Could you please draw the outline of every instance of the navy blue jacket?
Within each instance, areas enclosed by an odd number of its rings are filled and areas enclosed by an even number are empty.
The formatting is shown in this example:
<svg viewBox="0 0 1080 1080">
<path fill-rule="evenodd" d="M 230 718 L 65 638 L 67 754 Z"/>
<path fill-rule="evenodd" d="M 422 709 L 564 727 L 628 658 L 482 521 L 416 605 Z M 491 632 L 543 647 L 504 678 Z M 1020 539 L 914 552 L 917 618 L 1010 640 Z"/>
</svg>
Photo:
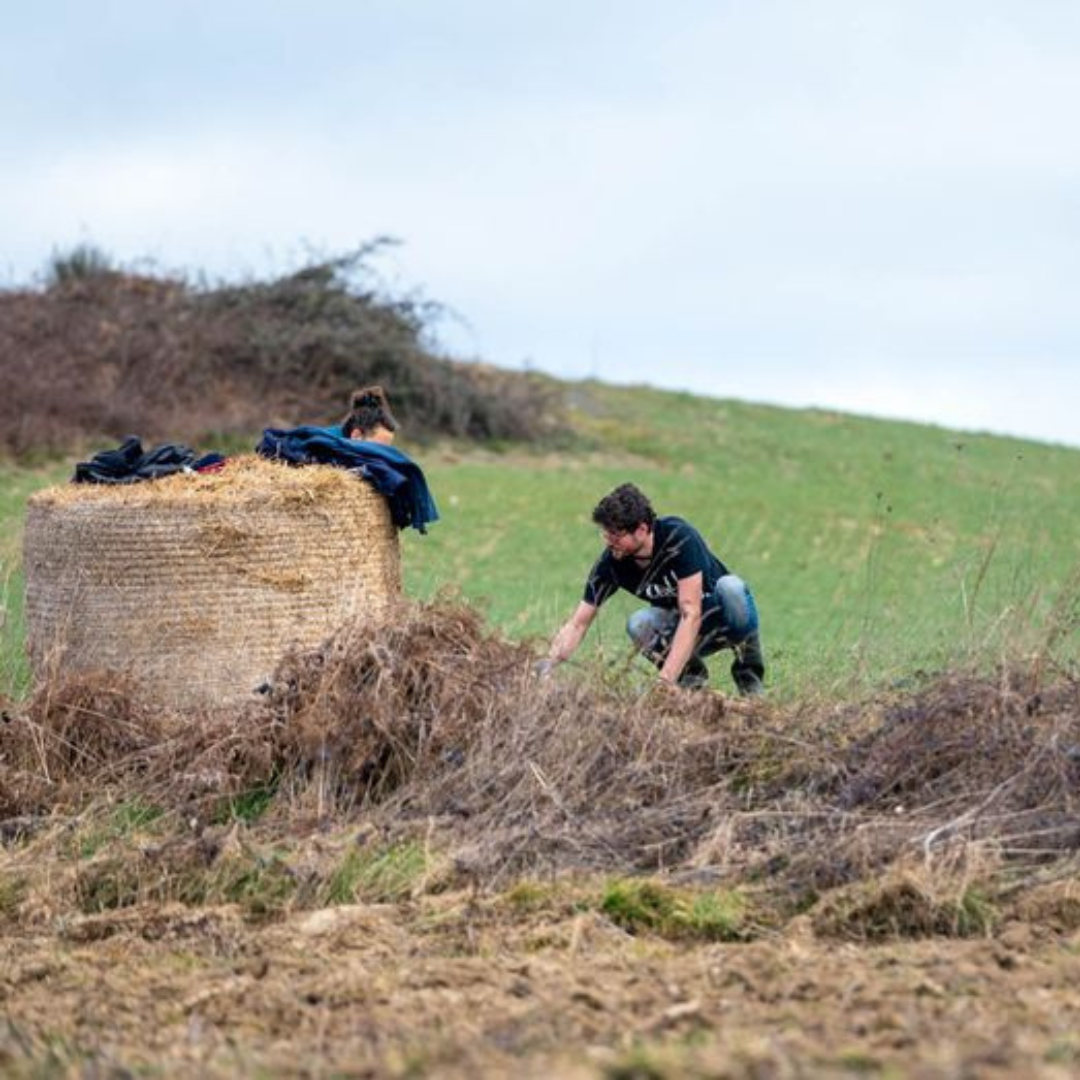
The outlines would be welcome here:
<svg viewBox="0 0 1080 1080">
<path fill-rule="evenodd" d="M 425 534 L 427 524 L 438 520 L 439 515 L 422 470 L 412 459 L 392 446 L 346 438 L 339 427 L 300 426 L 292 429 L 266 429 L 255 451 L 262 456 L 296 465 L 313 464 L 331 464 L 351 470 L 368 480 L 388 500 L 393 521 L 399 529 L 410 526 Z"/>
</svg>

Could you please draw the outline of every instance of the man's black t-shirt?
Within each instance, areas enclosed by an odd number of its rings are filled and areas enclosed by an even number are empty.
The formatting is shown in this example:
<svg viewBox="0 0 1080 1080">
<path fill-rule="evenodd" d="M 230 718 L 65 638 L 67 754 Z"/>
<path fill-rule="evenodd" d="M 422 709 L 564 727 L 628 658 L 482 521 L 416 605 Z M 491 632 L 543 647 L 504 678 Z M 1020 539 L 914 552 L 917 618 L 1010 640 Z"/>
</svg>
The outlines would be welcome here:
<svg viewBox="0 0 1080 1080">
<path fill-rule="evenodd" d="M 615 559 L 609 550 L 605 550 L 590 572 L 584 590 L 584 601 L 598 607 L 621 587 L 657 607 L 677 609 L 678 581 L 702 572 L 703 579 L 703 594 L 707 594 L 715 588 L 718 579 L 729 572 L 722 562 L 711 552 L 696 529 L 678 517 L 664 517 L 655 520 L 653 554 L 648 564 L 642 567 L 631 558 Z"/>
</svg>

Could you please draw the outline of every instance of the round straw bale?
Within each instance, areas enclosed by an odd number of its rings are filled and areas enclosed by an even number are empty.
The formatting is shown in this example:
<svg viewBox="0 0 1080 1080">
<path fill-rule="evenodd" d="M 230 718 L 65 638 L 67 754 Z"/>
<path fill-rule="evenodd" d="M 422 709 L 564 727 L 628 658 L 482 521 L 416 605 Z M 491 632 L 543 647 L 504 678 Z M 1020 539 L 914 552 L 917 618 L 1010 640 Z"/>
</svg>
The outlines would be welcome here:
<svg viewBox="0 0 1080 1080">
<path fill-rule="evenodd" d="M 349 618 L 383 619 L 401 590 L 399 539 L 386 501 L 369 483 L 330 465 L 295 468 L 251 456 L 231 460 L 220 473 L 180 474 L 130 485 L 69 485 L 41 491 L 29 501 L 24 537 L 28 645 L 33 669 L 39 678 L 52 670 L 116 669 L 134 674 L 150 699 L 178 708 L 231 705 L 250 696 L 291 646 L 313 647 Z"/>
</svg>

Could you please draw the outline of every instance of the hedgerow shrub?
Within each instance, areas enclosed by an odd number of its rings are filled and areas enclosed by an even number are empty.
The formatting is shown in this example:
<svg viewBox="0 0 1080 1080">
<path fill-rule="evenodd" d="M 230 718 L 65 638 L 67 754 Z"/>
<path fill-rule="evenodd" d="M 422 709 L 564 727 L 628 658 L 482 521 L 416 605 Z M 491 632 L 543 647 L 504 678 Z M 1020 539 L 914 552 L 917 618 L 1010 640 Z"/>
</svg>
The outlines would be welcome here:
<svg viewBox="0 0 1080 1080">
<path fill-rule="evenodd" d="M 437 307 L 414 297 L 386 296 L 375 284 L 368 262 L 377 244 L 270 279 L 215 285 L 196 284 L 180 276 L 125 272 L 100 253 L 81 250 L 55 258 L 43 285 L 0 291 L 0 450 L 15 455 L 73 450 L 92 440 L 118 439 L 133 432 L 147 439 L 193 442 L 220 435 L 250 436 L 267 426 L 336 422 L 345 415 L 351 389 L 370 382 L 382 382 L 408 435 L 419 440 L 441 435 L 482 440 L 535 440 L 561 430 L 559 394 L 554 382 L 541 376 L 455 360 L 440 354 L 429 332 Z"/>
</svg>

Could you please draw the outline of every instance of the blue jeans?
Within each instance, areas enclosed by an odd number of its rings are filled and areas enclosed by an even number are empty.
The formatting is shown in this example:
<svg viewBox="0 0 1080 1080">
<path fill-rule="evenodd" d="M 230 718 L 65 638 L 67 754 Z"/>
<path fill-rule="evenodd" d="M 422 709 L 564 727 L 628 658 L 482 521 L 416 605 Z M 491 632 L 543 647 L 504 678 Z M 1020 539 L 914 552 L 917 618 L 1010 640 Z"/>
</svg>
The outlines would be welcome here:
<svg viewBox="0 0 1080 1080">
<path fill-rule="evenodd" d="M 731 669 L 732 676 L 741 694 L 760 693 L 765 669 L 759 634 L 759 619 L 753 595 L 744 581 L 736 575 L 729 574 L 719 579 L 714 590 L 703 597 L 702 624 L 694 651 L 680 679 L 684 685 L 703 685 L 708 673 L 701 658 L 730 648 L 735 656 Z M 638 649 L 657 666 L 663 665 L 679 622 L 679 611 L 649 606 L 633 612 L 627 621 L 627 632 Z"/>
</svg>

